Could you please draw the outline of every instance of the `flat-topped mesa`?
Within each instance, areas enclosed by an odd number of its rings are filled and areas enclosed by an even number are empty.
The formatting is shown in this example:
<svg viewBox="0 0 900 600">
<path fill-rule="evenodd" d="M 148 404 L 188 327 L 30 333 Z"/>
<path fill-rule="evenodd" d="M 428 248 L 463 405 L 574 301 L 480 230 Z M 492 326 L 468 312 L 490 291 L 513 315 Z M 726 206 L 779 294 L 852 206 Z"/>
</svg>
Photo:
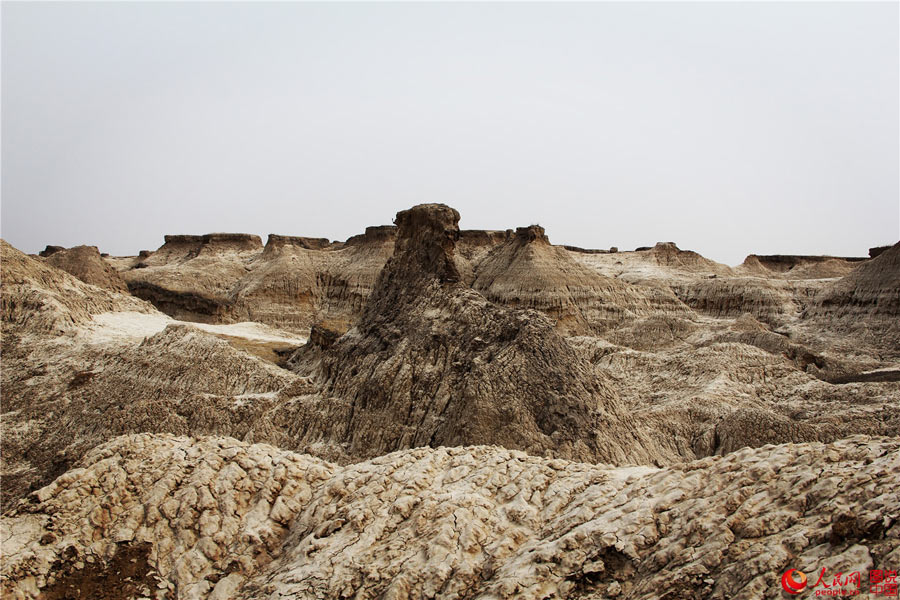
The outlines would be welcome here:
<svg viewBox="0 0 900 600">
<path fill-rule="evenodd" d="M 394 225 L 382 225 L 380 226 L 372 226 L 366 227 L 365 232 L 348 238 L 343 244 L 344 247 L 353 246 L 360 246 L 372 244 L 381 244 L 394 241 L 397 235 L 397 227 Z"/>
<path fill-rule="evenodd" d="M 164 236 L 164 244 L 155 252 L 147 263 L 148 266 L 158 266 L 169 262 L 194 258 L 200 254 L 213 254 L 225 251 L 250 252 L 263 251 L 263 245 L 260 237 L 252 234 L 238 233 L 211 233 L 203 235 L 195 235 L 181 234 Z"/>
<path fill-rule="evenodd" d="M 509 239 L 513 234 L 513 230 L 509 229 L 505 230 L 460 230 L 459 235 L 458 245 L 483 246 L 492 246 L 500 244 Z"/>
<path fill-rule="evenodd" d="M 200 235 L 177 234 L 179 235 L 164 235 L 164 245 L 196 244 L 201 244 L 204 236 Z"/>
<path fill-rule="evenodd" d="M 785 272 L 797 267 L 813 263 L 822 263 L 835 260 L 840 261 L 844 261 L 853 263 L 868 260 L 870 257 L 843 257 L 823 255 L 762 255 L 750 254 L 745 261 L 755 258 L 761 264 L 772 271 Z"/>
<path fill-rule="evenodd" d="M 609 250 L 599 249 L 588 249 L 576 246 L 566 245 L 561 246 L 568 251 L 584 254 L 606 254 L 619 252 L 617 247 L 610 248 Z"/>
<path fill-rule="evenodd" d="M 240 249 L 253 250 L 261 250 L 263 246 L 260 236 L 252 234 L 240 233 L 211 233 L 202 235 L 164 235 L 164 245 L 200 245 L 205 246 L 210 245 L 236 247 Z"/>
<path fill-rule="evenodd" d="M 163 246 L 145 258 L 141 258 L 128 270 L 121 272 L 132 294 L 150 302 L 163 312 L 177 319 L 210 323 L 234 322 L 239 317 L 231 291 L 251 269 L 251 263 L 263 254 L 263 246 L 260 236 L 244 233 L 211 233 L 203 235 L 165 235 Z"/>
<path fill-rule="evenodd" d="M 332 244 L 328 238 L 316 238 L 297 236 L 290 236 L 275 234 L 269 234 L 265 247 L 265 252 L 289 246 L 293 246 L 311 250 L 319 250 L 327 248 Z"/>
<path fill-rule="evenodd" d="M 211 233 L 202 236 L 202 242 L 204 246 L 209 246 L 225 248 L 235 248 L 241 250 L 263 250 L 263 245 L 260 236 L 251 234 L 239 233 Z"/>
</svg>

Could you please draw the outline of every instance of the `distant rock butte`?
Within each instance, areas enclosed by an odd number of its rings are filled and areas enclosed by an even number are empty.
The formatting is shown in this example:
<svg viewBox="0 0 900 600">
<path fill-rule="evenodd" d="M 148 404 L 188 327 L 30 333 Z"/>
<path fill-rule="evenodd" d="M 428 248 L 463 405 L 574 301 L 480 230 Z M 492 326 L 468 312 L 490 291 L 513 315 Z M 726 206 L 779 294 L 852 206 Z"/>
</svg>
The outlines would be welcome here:
<svg viewBox="0 0 900 600">
<path fill-rule="evenodd" d="M 890 248 L 892 246 L 880 246 L 874 247 L 869 249 L 869 257 L 874 258 L 878 256 L 882 253 Z"/>
<path fill-rule="evenodd" d="M 266 244 L 265 249 L 268 250 L 285 246 L 298 246 L 302 248 L 319 250 L 329 247 L 332 243 L 326 238 L 314 238 L 295 236 L 287 236 L 275 234 L 269 234 Z"/>
<path fill-rule="evenodd" d="M 396 236 L 397 230 L 396 226 L 390 225 L 384 225 L 382 226 L 370 226 L 365 228 L 365 233 L 350 237 L 344 243 L 345 246 L 363 245 L 367 244 L 376 243 L 393 242 Z"/>
<path fill-rule="evenodd" d="M 803 255 L 760 255 L 750 254 L 738 269 L 739 272 L 766 277 L 781 276 L 790 279 L 811 279 L 843 277 L 848 274 L 861 262 L 869 259 L 865 257 L 807 256 Z"/>
<path fill-rule="evenodd" d="M 256 235 L 243 233 L 212 233 L 203 235 L 165 235 L 164 240 L 166 244 L 189 244 L 212 245 L 220 245 L 226 247 L 234 247 L 244 249 L 258 249 L 262 247 L 262 243 L 260 237 Z"/>
<path fill-rule="evenodd" d="M 120 292 L 128 292 L 127 286 L 118 272 L 105 261 L 95 246 L 79 246 L 68 249 L 60 248 L 48 255 L 42 253 L 48 263 L 69 273 L 86 283 L 99 287 Z"/>
<path fill-rule="evenodd" d="M 785 272 L 809 263 L 820 263 L 835 260 L 853 263 L 868 260 L 869 257 L 841 257 L 822 255 L 810 256 L 812 255 L 756 255 L 754 254 L 747 257 L 754 257 L 764 266 L 769 269 L 774 271 Z"/>
<path fill-rule="evenodd" d="M 44 257 L 48 257 L 57 252 L 64 250 L 65 248 L 61 246 L 51 245 L 47 245 L 44 250 L 39 253 L 39 256 Z"/>
<path fill-rule="evenodd" d="M 862 337 L 879 346 L 896 350 L 900 345 L 900 241 L 872 259 L 862 263 L 848 275 L 830 284 L 813 297 L 804 312 L 803 317 L 819 325 Z"/>
</svg>

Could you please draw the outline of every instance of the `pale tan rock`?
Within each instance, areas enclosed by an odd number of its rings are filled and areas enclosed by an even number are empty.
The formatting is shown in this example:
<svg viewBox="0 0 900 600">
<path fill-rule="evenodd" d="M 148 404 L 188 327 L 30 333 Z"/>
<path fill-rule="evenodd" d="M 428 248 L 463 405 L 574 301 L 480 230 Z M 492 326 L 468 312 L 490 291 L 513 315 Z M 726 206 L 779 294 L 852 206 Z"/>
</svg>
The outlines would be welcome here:
<svg viewBox="0 0 900 600">
<path fill-rule="evenodd" d="M 848 334 L 896 354 L 900 345 L 900 242 L 884 251 L 876 257 L 861 264 L 845 277 L 832 283 L 816 295 L 806 309 L 803 316 L 814 326 L 827 328 Z"/>
<path fill-rule="evenodd" d="M 27 256 L 14 248 L 4 241 L 0 240 L 2 271 L 2 318 L 4 339 L 10 336 L 17 338 L 34 333 L 56 335 L 65 335 L 71 333 L 75 327 L 90 320 L 91 315 L 114 311 L 153 312 L 152 306 L 132 297 L 87 284 L 60 269 L 46 264 L 41 260 Z"/>
<path fill-rule="evenodd" d="M 68 249 L 62 249 L 45 258 L 46 262 L 71 274 L 86 283 L 114 291 L 127 293 L 127 286 L 116 270 L 105 262 L 95 246 L 79 246 Z"/>
<path fill-rule="evenodd" d="M 637 287 L 613 278 L 601 275 L 577 262 L 561 247 L 551 245 L 543 229 L 537 225 L 519 229 L 501 246 L 495 248 L 477 264 L 477 271 L 472 287 L 490 300 L 513 307 L 537 309 L 553 318 L 559 331 L 568 334 L 602 334 L 612 329 L 625 326 L 639 317 L 670 317 L 690 319 L 693 314 L 672 292 L 649 286 Z"/>
<path fill-rule="evenodd" d="M 75 569 L 88 582 L 129 546 L 111 547 L 90 567 L 79 558 L 96 549 L 91 541 L 99 531 L 101 539 L 115 523 L 94 525 L 83 518 L 104 501 L 111 515 L 126 497 L 138 505 L 150 503 L 155 480 L 175 480 L 171 496 L 199 513 L 200 488 L 215 490 L 214 481 L 236 460 L 247 467 L 223 476 L 232 483 L 253 490 L 233 515 L 239 525 L 216 540 L 183 533 L 201 527 L 197 521 L 164 521 L 133 544 L 147 543 L 148 567 L 159 577 L 158 591 L 174 590 L 173 598 L 470 597 L 493 598 L 657 598 L 662 590 L 680 597 L 739 598 L 779 597 L 781 574 L 788 569 L 866 570 L 897 554 L 900 538 L 889 531 L 900 513 L 900 441 L 856 436 L 836 443 L 767 446 L 661 469 L 625 469 L 534 457 L 494 447 L 412 449 L 342 468 L 263 445 L 247 445 L 228 439 L 139 435 L 121 437 L 91 452 L 77 474 L 51 484 L 37 501 L 21 503 L 4 521 L 2 583 L 4 596 L 34 598 L 65 578 L 64 569 Z M 256 508 L 275 499 L 293 507 L 285 528 Z M 111 501 L 75 494 L 74 490 L 101 485 L 110 480 Z M 127 472 L 122 465 L 138 458 L 142 469 L 120 479 L 107 476 Z M 221 487 L 215 498 L 237 497 L 237 490 Z M 59 543 L 43 546 L 40 541 L 51 529 Z"/>
</svg>

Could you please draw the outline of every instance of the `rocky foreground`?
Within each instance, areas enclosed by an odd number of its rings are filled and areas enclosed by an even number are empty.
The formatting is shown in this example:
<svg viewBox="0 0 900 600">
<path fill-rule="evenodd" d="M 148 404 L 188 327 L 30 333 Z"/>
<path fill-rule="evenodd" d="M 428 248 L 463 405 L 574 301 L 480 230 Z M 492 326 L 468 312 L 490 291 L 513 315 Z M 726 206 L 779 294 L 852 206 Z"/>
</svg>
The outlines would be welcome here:
<svg viewBox="0 0 900 600">
<path fill-rule="evenodd" d="M 444 205 L 421 205 L 397 214 L 394 226 L 373 227 L 345 242 L 272 235 L 267 243 L 245 234 L 168 235 L 162 248 L 133 257 L 104 257 L 95 247 L 49 248 L 38 258 L 2 243 L 2 406 L 3 597 L 32 598 L 781 598 L 780 576 L 786 569 L 848 571 L 900 567 L 900 451 L 900 243 L 858 258 L 753 255 L 733 269 L 666 242 L 627 253 L 554 246 L 538 225 L 503 231 L 460 231 L 458 212 Z"/>
<path fill-rule="evenodd" d="M 752 599 L 780 596 L 780 576 L 786 569 L 863 571 L 900 562 L 900 494 L 900 440 L 854 437 L 832 444 L 766 446 L 661 469 L 647 467 L 619 468 L 536 457 L 496 447 L 418 448 L 343 467 L 265 445 L 248 445 L 229 438 L 183 438 L 146 435 L 123 436 L 90 452 L 81 465 L 30 496 L 13 517 L 4 518 L 3 594 L 12 598 L 75 598 L 77 589 L 94 598 L 530 598 L 707 598 Z"/>
</svg>

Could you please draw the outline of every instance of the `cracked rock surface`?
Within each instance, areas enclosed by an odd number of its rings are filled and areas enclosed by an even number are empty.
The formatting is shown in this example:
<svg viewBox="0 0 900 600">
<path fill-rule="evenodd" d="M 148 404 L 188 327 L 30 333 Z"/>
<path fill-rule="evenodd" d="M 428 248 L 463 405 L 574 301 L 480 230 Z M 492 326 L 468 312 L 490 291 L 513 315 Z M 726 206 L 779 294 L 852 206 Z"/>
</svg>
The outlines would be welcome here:
<svg viewBox="0 0 900 600">
<path fill-rule="evenodd" d="M 49 597 L 67 581 L 104 577 L 109 585 L 119 584 L 106 567 L 124 553 L 140 554 L 146 566 L 142 581 L 153 582 L 132 597 L 179 598 L 660 598 L 778 598 L 781 573 L 791 566 L 811 573 L 825 560 L 833 570 L 858 570 L 896 563 L 900 557 L 900 443 L 897 439 L 854 437 L 836 443 L 768 446 L 658 469 L 649 467 L 621 468 L 529 456 L 520 452 L 488 446 L 405 450 L 344 467 L 263 445 L 250 445 L 228 438 L 184 438 L 146 434 L 121 437 L 88 453 L 82 464 L 33 494 L 3 519 L 3 593 L 11 598 Z"/>
</svg>

